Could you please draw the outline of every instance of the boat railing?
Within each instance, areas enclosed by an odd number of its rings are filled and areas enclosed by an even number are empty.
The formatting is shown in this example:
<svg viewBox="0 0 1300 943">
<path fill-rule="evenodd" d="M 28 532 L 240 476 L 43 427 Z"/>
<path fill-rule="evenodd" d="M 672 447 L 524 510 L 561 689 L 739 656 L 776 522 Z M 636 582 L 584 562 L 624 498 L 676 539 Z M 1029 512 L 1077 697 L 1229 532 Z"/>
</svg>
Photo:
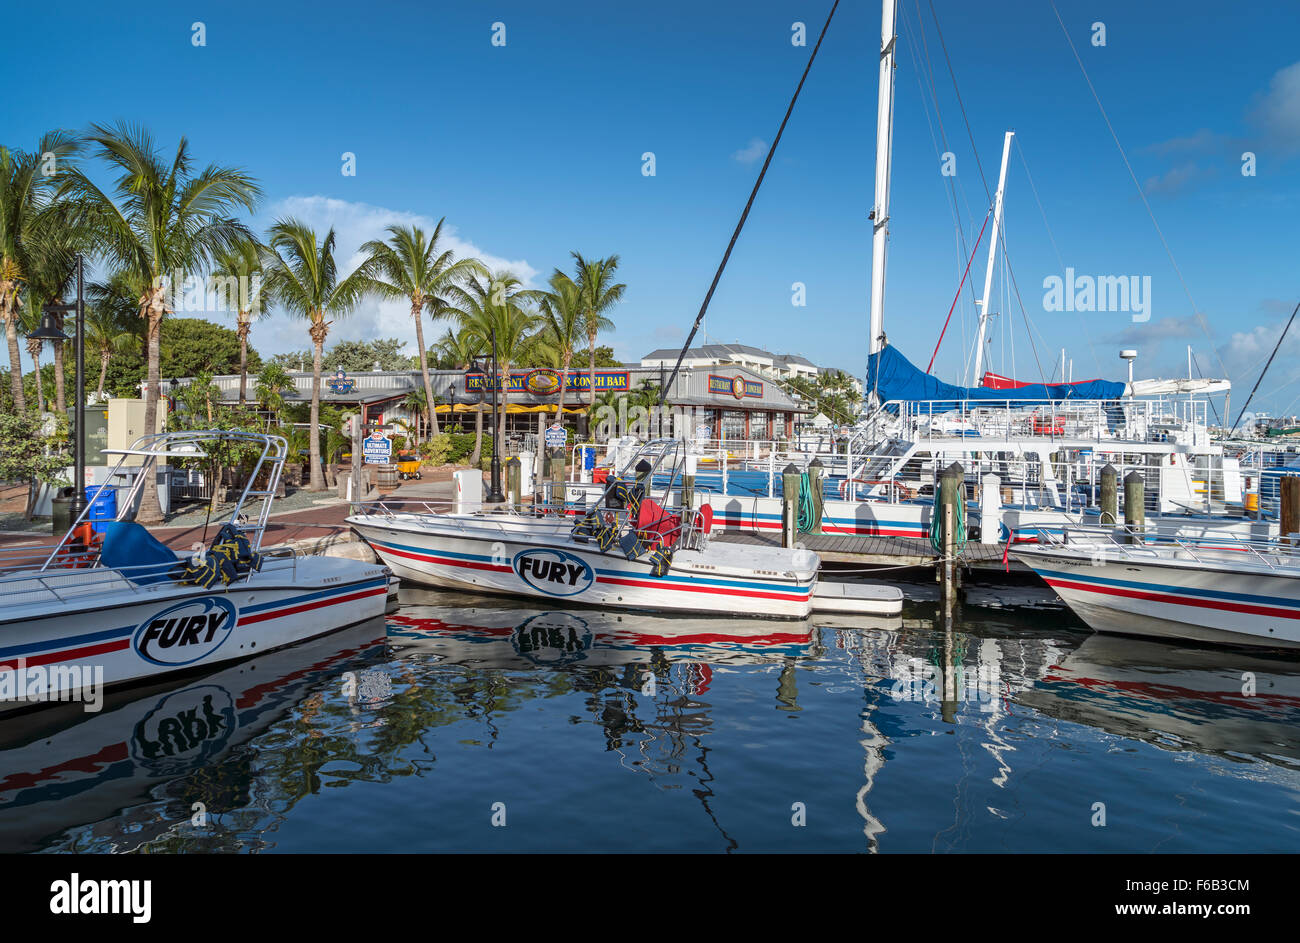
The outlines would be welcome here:
<svg viewBox="0 0 1300 943">
<path fill-rule="evenodd" d="M 891 400 L 883 407 L 905 437 L 921 440 L 963 433 L 983 437 L 1031 437 L 1058 440 L 1109 442 L 1179 441 L 1192 446 L 1209 445 L 1208 403 L 1205 399 L 1153 398 L 1142 399 L 1033 401 L 1010 398 L 1003 400 Z"/>
<path fill-rule="evenodd" d="M 54 557 L 53 565 L 43 566 L 49 551 L 48 544 L 33 548 L 13 548 L 0 552 L 0 607 L 47 600 L 67 603 L 72 597 L 81 598 L 124 590 L 142 594 L 155 587 L 174 582 L 177 568 L 185 563 L 187 555 L 177 555 L 177 560 L 116 567 L 99 566 L 95 551 L 67 551 Z M 262 561 L 261 572 L 283 568 L 290 570 L 289 581 L 294 583 L 299 553 L 295 548 L 280 545 L 259 551 Z M 208 588 L 209 592 L 218 593 L 249 579 L 253 571 L 249 569 L 231 581 Z M 20 598 L 34 593 L 39 595 L 29 599 Z"/>
<path fill-rule="evenodd" d="M 1127 525 L 1107 526 L 1086 524 L 1065 526 L 1060 534 L 1040 533 L 1039 544 L 1087 551 L 1096 562 L 1103 562 L 1111 559 L 1135 561 L 1175 558 L 1206 564 L 1215 564 L 1248 562 L 1276 571 L 1300 570 L 1300 534 L 1270 540 L 1227 533 L 1195 537 L 1164 534 L 1156 535 L 1152 530 Z"/>
</svg>

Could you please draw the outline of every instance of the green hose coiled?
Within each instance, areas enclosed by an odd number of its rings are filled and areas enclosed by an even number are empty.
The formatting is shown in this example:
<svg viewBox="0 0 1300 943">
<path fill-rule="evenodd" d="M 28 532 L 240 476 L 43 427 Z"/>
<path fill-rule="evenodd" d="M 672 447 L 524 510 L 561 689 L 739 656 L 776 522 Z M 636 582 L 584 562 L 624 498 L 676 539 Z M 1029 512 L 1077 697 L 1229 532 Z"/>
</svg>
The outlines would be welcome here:
<svg viewBox="0 0 1300 943">
<path fill-rule="evenodd" d="M 811 533 L 818 523 L 816 519 L 810 475 L 806 472 L 801 474 L 798 499 L 798 509 L 797 526 L 800 533 Z"/>
<path fill-rule="evenodd" d="M 966 535 L 965 502 L 959 498 L 954 504 L 954 536 L 953 547 L 956 554 L 960 555 L 964 549 L 967 539 Z M 943 554 L 942 535 L 942 509 L 940 492 L 936 489 L 934 499 L 934 510 L 932 516 L 930 540 L 934 552 L 939 555 Z"/>
</svg>

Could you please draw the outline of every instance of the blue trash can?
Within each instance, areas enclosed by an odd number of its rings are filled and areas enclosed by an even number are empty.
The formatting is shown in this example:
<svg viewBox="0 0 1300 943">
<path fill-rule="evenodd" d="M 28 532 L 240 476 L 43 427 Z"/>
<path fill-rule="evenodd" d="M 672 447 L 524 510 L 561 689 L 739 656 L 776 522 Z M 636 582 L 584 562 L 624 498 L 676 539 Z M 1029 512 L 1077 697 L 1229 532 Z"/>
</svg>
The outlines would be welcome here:
<svg viewBox="0 0 1300 943">
<path fill-rule="evenodd" d="M 117 516 L 116 488 L 106 485 L 86 487 L 85 496 L 89 506 L 87 520 L 91 522 L 94 530 L 101 533 L 107 531 L 106 524 L 115 520 Z"/>
</svg>

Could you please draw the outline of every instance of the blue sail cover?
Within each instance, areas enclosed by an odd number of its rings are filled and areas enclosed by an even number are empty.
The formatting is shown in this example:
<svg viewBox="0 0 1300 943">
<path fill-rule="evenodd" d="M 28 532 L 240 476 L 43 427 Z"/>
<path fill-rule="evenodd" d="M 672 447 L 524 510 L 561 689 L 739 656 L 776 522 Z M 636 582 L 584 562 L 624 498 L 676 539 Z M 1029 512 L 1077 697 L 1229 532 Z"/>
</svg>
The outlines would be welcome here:
<svg viewBox="0 0 1300 943">
<path fill-rule="evenodd" d="M 869 356 L 866 391 L 875 391 L 881 403 L 893 400 L 918 401 L 936 401 L 935 408 L 954 409 L 963 404 L 988 401 L 1019 406 L 1032 406 L 1039 403 L 1078 399 L 1097 400 L 1118 399 L 1124 395 L 1126 384 L 1122 382 L 1095 380 L 1058 384 L 1034 384 L 1000 390 L 982 387 L 968 388 L 946 383 L 920 370 L 893 347 L 885 346 L 882 350 Z"/>
</svg>

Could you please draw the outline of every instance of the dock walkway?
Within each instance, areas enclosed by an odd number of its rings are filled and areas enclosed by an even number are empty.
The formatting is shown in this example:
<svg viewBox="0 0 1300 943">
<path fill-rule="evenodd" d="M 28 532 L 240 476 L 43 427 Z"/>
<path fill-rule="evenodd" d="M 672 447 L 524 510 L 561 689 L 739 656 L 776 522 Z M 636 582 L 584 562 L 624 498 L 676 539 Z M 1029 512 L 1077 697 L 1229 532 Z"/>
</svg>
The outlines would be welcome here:
<svg viewBox="0 0 1300 943">
<path fill-rule="evenodd" d="M 799 544 L 817 553 L 825 563 L 853 563 L 876 566 L 934 566 L 936 557 L 929 540 L 917 538 L 800 534 Z M 1004 564 L 1002 544 L 988 545 L 969 541 L 962 550 L 959 563 L 973 570 L 1006 572 L 1009 563 L 1010 573 L 1032 572 L 1013 557 Z M 715 531 L 710 539 L 731 543 L 775 547 L 780 546 L 779 534 L 755 534 L 730 531 Z"/>
</svg>

